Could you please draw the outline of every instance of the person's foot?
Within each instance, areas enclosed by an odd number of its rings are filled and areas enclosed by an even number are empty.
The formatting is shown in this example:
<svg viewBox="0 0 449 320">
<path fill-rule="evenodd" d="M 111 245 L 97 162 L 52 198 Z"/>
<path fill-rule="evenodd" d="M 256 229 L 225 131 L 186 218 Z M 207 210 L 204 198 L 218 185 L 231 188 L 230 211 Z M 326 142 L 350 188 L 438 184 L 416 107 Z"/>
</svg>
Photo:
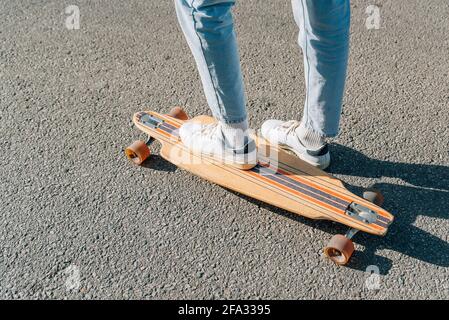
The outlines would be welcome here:
<svg viewBox="0 0 449 320">
<path fill-rule="evenodd" d="M 256 165 L 256 146 L 254 140 L 249 137 L 246 129 L 244 130 L 219 122 L 208 124 L 203 124 L 195 122 L 186 122 L 180 127 L 179 132 L 181 140 L 186 147 L 194 154 L 207 156 L 212 158 L 217 161 L 245 170 L 249 170 Z"/>
<path fill-rule="evenodd" d="M 269 120 L 264 122 L 261 128 L 262 136 L 272 144 L 277 145 L 282 148 L 293 151 L 298 157 L 312 165 L 321 169 L 324 169 L 328 167 L 330 163 L 330 155 L 327 144 L 323 137 L 312 131 L 303 127 L 299 122 L 294 120 L 285 122 L 278 120 Z"/>
</svg>

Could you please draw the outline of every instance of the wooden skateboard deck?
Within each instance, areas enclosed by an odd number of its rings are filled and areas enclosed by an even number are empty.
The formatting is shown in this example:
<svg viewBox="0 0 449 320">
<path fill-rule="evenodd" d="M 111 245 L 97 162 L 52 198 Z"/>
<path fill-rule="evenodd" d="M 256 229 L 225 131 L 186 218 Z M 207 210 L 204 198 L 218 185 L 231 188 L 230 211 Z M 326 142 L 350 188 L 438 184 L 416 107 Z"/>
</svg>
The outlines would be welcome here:
<svg viewBox="0 0 449 320">
<path fill-rule="evenodd" d="M 178 135 L 178 128 L 186 121 L 151 111 L 144 111 L 134 114 L 133 121 L 138 128 L 161 143 L 160 156 L 179 167 L 214 183 L 269 204 L 312 219 L 323 219 L 335 221 L 361 231 L 380 236 L 385 235 L 394 218 L 391 214 L 379 206 L 352 193 L 344 187 L 342 182 L 323 171 L 308 164 L 297 157 L 283 150 L 270 145 L 263 137 L 254 137 L 257 145 L 257 165 L 249 170 L 242 170 L 218 162 L 210 157 L 192 154 L 182 143 Z M 205 116 L 200 116 L 190 120 L 205 123 L 214 122 L 213 118 Z M 360 212 L 368 212 L 369 219 L 364 218 L 363 214 L 359 215 Z"/>
</svg>

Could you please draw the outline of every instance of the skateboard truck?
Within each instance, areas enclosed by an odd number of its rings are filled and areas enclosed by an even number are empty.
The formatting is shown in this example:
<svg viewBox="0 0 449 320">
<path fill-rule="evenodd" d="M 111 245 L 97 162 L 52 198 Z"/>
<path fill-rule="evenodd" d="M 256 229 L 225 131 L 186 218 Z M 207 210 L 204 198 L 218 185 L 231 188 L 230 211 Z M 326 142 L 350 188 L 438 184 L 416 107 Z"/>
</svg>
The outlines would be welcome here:
<svg viewBox="0 0 449 320">
<path fill-rule="evenodd" d="M 153 117 L 148 114 L 143 114 L 145 115 L 141 116 L 139 121 L 143 124 L 153 129 L 155 129 L 159 127 L 163 122 L 163 120 Z M 148 138 L 145 143 L 148 146 L 150 146 L 155 140 L 156 139 L 148 135 Z"/>
<path fill-rule="evenodd" d="M 378 214 L 372 210 L 364 206 L 354 202 L 352 202 L 348 207 L 346 210 L 346 214 L 351 217 L 368 224 L 374 223 L 378 218 Z M 352 239 L 352 238 L 359 230 L 354 228 L 350 228 L 345 235 L 348 239 Z"/>
<path fill-rule="evenodd" d="M 149 146 L 155 141 L 155 138 L 154 138 L 150 136 L 149 136 L 145 143 L 148 147 Z"/>
<path fill-rule="evenodd" d="M 346 214 L 358 220 L 368 224 L 374 223 L 378 218 L 378 214 L 374 211 L 360 204 L 353 202 L 351 202 L 346 210 Z"/>
<path fill-rule="evenodd" d="M 144 114 L 144 115 L 140 117 L 139 121 L 143 124 L 153 129 L 155 129 L 159 127 L 164 121 L 161 119 L 156 118 L 151 116 L 148 114 Z"/>
<path fill-rule="evenodd" d="M 351 228 L 345 233 L 345 237 L 349 239 L 352 239 L 360 230 L 353 228 Z"/>
<path fill-rule="evenodd" d="M 355 249 L 351 239 L 361 230 L 354 228 L 350 228 L 345 235 L 336 234 L 329 242 L 328 245 L 324 248 L 324 252 L 326 256 L 339 265 L 343 265 L 347 263 Z M 351 202 L 348 206 L 345 212 L 347 215 L 364 223 L 369 224 L 376 222 L 378 218 L 378 214 L 374 211 L 360 204 L 353 202 Z"/>
<path fill-rule="evenodd" d="M 125 153 L 128 158 L 136 164 L 139 165 L 143 163 L 150 155 L 150 151 L 149 146 L 155 139 L 149 135 L 148 138 L 145 142 L 138 140 L 131 145 L 125 149 Z M 144 125 L 154 129 L 158 128 L 164 121 L 151 116 L 145 113 L 139 113 L 137 116 L 137 120 Z"/>
</svg>

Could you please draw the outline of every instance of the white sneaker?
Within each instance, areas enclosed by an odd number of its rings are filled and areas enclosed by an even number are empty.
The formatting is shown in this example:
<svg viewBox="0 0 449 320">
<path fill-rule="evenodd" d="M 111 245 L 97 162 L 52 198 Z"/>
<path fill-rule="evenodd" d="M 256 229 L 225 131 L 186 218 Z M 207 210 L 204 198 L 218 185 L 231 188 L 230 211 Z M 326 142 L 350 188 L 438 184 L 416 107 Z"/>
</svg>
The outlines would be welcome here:
<svg viewBox="0 0 449 320">
<path fill-rule="evenodd" d="M 197 155 L 202 155 L 213 158 L 215 160 L 244 170 L 248 170 L 252 168 L 257 164 L 256 159 L 256 146 L 254 140 L 250 138 L 247 134 L 242 135 L 242 142 L 238 148 L 229 145 L 223 134 L 220 122 L 218 122 L 211 124 L 203 124 L 195 122 L 186 122 L 179 128 L 179 134 L 182 142 L 191 152 Z"/>
<path fill-rule="evenodd" d="M 300 122 L 294 120 L 285 122 L 278 120 L 269 120 L 264 122 L 261 128 L 261 133 L 264 138 L 268 140 L 271 144 L 278 145 L 280 148 L 287 149 L 294 152 L 298 157 L 312 165 L 321 169 L 324 169 L 328 167 L 330 163 L 330 154 L 326 143 L 323 142 L 322 146 L 314 150 L 306 148 L 299 138 L 298 133 L 300 126 Z"/>
</svg>

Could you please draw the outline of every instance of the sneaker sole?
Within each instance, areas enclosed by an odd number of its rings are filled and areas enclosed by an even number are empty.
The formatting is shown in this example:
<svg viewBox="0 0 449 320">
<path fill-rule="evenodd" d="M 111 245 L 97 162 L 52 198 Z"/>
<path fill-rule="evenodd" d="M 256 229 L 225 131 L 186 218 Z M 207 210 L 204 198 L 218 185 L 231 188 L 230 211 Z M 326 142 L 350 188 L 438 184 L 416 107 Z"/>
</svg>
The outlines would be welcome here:
<svg viewBox="0 0 449 320">
<path fill-rule="evenodd" d="M 320 169 L 323 170 L 329 167 L 330 163 L 330 156 L 328 152 L 327 154 L 322 156 L 322 157 L 326 157 L 324 156 L 328 155 L 328 157 L 324 163 L 318 163 L 310 162 L 308 159 L 304 158 L 302 154 L 297 152 L 292 148 L 287 145 L 279 144 L 279 146 L 282 150 L 283 149 L 293 152 L 297 157 L 311 165 Z"/>
</svg>

